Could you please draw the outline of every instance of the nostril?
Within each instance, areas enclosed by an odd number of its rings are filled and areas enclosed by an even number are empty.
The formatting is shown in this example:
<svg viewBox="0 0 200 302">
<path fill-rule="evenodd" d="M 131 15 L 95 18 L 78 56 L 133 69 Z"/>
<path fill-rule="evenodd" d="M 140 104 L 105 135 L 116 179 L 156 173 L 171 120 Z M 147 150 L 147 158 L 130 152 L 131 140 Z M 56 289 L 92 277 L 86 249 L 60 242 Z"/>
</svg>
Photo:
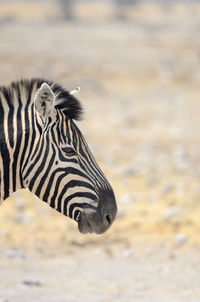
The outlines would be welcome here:
<svg viewBox="0 0 200 302">
<path fill-rule="evenodd" d="M 105 218 L 109 225 L 112 223 L 112 216 L 108 214 L 107 215 L 106 213 Z"/>
</svg>

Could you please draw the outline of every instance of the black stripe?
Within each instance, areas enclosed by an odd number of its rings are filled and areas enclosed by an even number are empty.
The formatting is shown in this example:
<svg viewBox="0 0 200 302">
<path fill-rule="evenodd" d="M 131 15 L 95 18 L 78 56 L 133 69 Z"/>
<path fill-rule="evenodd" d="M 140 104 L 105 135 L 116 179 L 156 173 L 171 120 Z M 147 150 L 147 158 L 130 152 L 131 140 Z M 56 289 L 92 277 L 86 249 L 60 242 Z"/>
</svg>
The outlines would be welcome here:
<svg viewBox="0 0 200 302">
<path fill-rule="evenodd" d="M 71 139 L 68 125 L 68 119 L 66 119 L 66 130 L 68 142 L 68 144 L 71 144 Z"/>
<path fill-rule="evenodd" d="M 9 198 L 9 171 L 10 157 L 6 143 L 5 137 L 5 133 L 4 124 L 2 123 L 0 123 L 0 132 L 1 136 L 0 145 L 0 150 L 3 163 L 3 180 L 2 180 L 4 183 L 4 192 L 1 192 L 2 196 L 0 196 L 4 199 L 6 199 L 8 196 Z M 1 119 L 4 120 L 4 110 L 2 105 L 0 101 L 0 109 Z"/>
<path fill-rule="evenodd" d="M 73 129 L 75 128 L 71 126 L 72 130 L 72 134 L 73 144 L 74 148 L 77 149 L 77 142 L 76 129 Z"/>
<path fill-rule="evenodd" d="M 54 132 L 58 133 L 57 132 L 57 123 L 54 123 L 51 128 L 51 133 L 52 139 L 55 144 L 56 146 L 57 144 L 55 134 Z"/>
<path fill-rule="evenodd" d="M 93 194 L 88 192 L 77 192 L 68 196 L 64 201 L 64 210 L 63 212 L 61 208 L 62 206 L 62 199 L 65 192 L 62 193 L 64 194 L 60 194 L 60 196 L 58 198 L 58 204 L 57 209 L 58 211 L 63 213 L 65 216 L 67 213 L 67 203 L 72 199 L 78 197 L 88 198 L 90 200 L 95 200 L 97 199 L 96 195 Z"/>
<path fill-rule="evenodd" d="M 13 177 L 12 177 L 13 185 L 13 189 L 15 192 L 16 188 L 16 173 L 17 163 L 19 158 L 18 157 L 21 144 L 22 136 L 22 123 L 21 118 L 22 104 L 20 95 L 20 91 L 18 91 L 18 102 L 17 119 L 17 134 L 15 150 L 13 156 L 12 173 Z M 23 182 L 21 174 L 20 177 L 20 184 L 23 185 Z"/>
<path fill-rule="evenodd" d="M 70 188 L 77 187 L 82 187 L 87 188 L 93 190 L 94 190 L 93 186 L 92 186 L 88 183 L 78 180 L 72 180 L 70 181 L 66 184 L 62 190 L 63 191 L 59 194 L 62 195 Z M 64 178 L 65 175 L 63 174 L 61 179 L 59 179 L 60 177 L 58 179 L 56 183 L 56 188 L 55 186 L 54 194 L 51 199 L 51 207 L 55 207 L 55 202 L 58 192 L 60 182 L 62 178 Z"/>
<path fill-rule="evenodd" d="M 27 131 L 27 136 L 31 135 L 31 139 L 30 148 L 28 151 L 29 153 L 24 164 L 22 169 L 22 173 L 23 173 L 25 169 L 28 164 L 32 153 L 34 149 L 33 148 L 35 140 L 36 134 L 35 126 L 34 121 L 34 108 L 33 110 L 34 104 L 32 104 L 31 109 L 31 118 L 30 125 L 32 125 L 31 130 L 32 130 L 31 133 L 28 133 Z"/>
<path fill-rule="evenodd" d="M 39 175 L 44 168 L 46 161 L 48 157 L 49 151 L 49 141 L 47 137 L 46 138 L 46 146 L 41 163 L 37 169 L 34 174 L 34 176 L 31 180 L 29 184 L 29 190 L 31 191 L 34 185 L 36 180 L 38 179 Z M 43 139 L 41 145 L 40 150 L 34 162 L 31 166 L 35 166 L 39 161 L 41 159 L 44 148 L 44 141 Z"/>
<path fill-rule="evenodd" d="M 56 181 L 56 184 L 54 189 L 54 193 L 52 197 L 50 202 L 50 206 L 54 208 L 55 206 L 55 199 L 58 193 L 60 183 L 62 180 L 62 179 L 66 177 L 66 174 L 64 173 L 60 175 L 59 176 Z"/>
<path fill-rule="evenodd" d="M 97 177 L 97 175 L 92 171 L 90 165 L 89 167 L 88 163 L 85 163 L 85 160 L 81 158 L 79 158 L 79 163 L 81 168 L 85 171 L 87 171 L 87 172 L 95 184 Z"/>
<path fill-rule="evenodd" d="M 56 176 L 56 174 L 60 172 L 64 172 L 65 176 L 72 174 L 81 176 L 90 181 L 90 178 L 85 174 L 78 170 L 78 169 L 70 167 L 66 167 L 68 168 L 59 168 L 55 169 L 55 170 L 51 175 L 49 179 L 48 184 L 47 184 L 45 192 L 42 199 L 45 201 L 48 201 L 49 194 L 51 190 L 53 181 Z"/>
<path fill-rule="evenodd" d="M 63 114 L 59 114 L 60 120 L 60 122 L 58 124 L 59 127 L 57 129 L 58 133 L 60 133 L 59 138 L 59 143 L 63 144 L 66 143 L 66 137 L 65 139 L 64 129 L 63 125 L 65 124 L 64 117 L 64 115 Z"/>
<path fill-rule="evenodd" d="M 33 169 L 34 167 L 37 163 L 41 157 L 42 152 L 43 150 L 44 142 L 43 137 L 40 137 L 40 141 L 38 143 L 35 147 L 34 155 L 38 150 L 38 153 L 35 159 L 34 160 L 34 161 L 29 167 L 24 177 L 26 179 L 27 177 Z M 33 155 L 31 159 L 32 161 L 33 157 Z M 40 149 L 38 149 L 39 147 L 40 144 Z M 41 140 L 41 145 L 40 143 Z"/>
<path fill-rule="evenodd" d="M 47 168 L 44 175 L 43 175 L 37 188 L 35 193 L 39 198 L 39 196 L 41 192 L 42 186 L 43 188 L 44 183 L 47 178 L 48 176 L 49 178 L 49 173 L 53 164 L 54 160 L 55 160 L 55 156 L 56 154 L 54 146 L 52 144 L 53 153 L 50 160 Z"/>
<path fill-rule="evenodd" d="M 87 203 L 74 203 L 72 204 L 71 205 L 69 211 L 69 217 L 73 218 L 72 217 L 72 215 L 74 208 L 79 207 L 79 208 L 88 209 L 88 208 L 90 209 L 94 209 L 96 211 L 97 208 Z M 81 211 L 77 209 L 75 212 L 74 217 L 74 219 L 75 221 L 78 214 Z"/>
<path fill-rule="evenodd" d="M 23 165 L 23 161 L 25 157 L 25 154 L 27 150 L 29 139 L 30 131 L 30 127 L 28 113 L 28 105 L 25 110 L 25 137 L 23 149 L 20 161 L 20 167 L 24 166 Z M 29 94 L 28 103 L 30 102 L 30 92 Z"/>
<path fill-rule="evenodd" d="M 84 138 L 83 137 L 81 133 L 80 138 L 81 144 L 79 145 L 83 144 L 84 145 L 86 150 L 88 151 L 87 155 L 88 157 L 86 159 L 89 164 L 90 161 L 90 165 L 95 174 L 96 175 L 102 180 L 100 181 L 99 179 L 99 182 L 103 181 L 102 182 L 107 186 L 108 186 L 108 182 L 99 166 L 97 164 L 86 143 Z"/>
<path fill-rule="evenodd" d="M 9 142 L 12 149 L 14 145 L 14 134 L 13 119 L 14 107 L 12 106 L 9 111 L 8 116 L 8 121 L 7 119 L 8 127 L 8 132 Z"/>
</svg>

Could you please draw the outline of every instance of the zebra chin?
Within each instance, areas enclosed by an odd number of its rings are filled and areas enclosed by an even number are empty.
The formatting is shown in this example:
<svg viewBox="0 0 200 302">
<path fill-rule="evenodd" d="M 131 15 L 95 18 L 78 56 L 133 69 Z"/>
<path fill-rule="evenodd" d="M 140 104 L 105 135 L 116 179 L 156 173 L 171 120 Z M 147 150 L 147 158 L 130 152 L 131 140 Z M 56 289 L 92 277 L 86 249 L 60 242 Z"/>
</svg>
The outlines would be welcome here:
<svg viewBox="0 0 200 302">
<path fill-rule="evenodd" d="M 80 233 L 84 234 L 91 233 L 101 234 L 105 232 L 109 229 L 113 222 L 116 216 L 117 211 L 117 207 L 114 194 L 112 190 L 102 190 L 100 193 L 99 203 L 97 209 L 84 209 L 82 213 L 81 211 L 78 218 L 78 228 L 80 232 Z"/>
</svg>

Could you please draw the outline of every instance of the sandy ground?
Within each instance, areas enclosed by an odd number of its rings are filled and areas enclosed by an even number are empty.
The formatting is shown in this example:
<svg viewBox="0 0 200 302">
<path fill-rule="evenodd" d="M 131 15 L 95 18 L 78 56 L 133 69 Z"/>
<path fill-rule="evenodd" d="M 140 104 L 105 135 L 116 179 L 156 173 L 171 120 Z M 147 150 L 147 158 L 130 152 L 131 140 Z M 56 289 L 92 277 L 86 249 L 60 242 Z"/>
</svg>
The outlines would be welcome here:
<svg viewBox="0 0 200 302">
<path fill-rule="evenodd" d="M 156 245 L 153 246 L 140 245 L 128 250 L 120 250 L 119 247 L 112 250 L 106 250 L 106 248 L 90 249 L 83 249 L 81 253 L 75 249 L 72 254 L 55 256 L 37 254 L 27 255 L 19 251 L 16 253 L 8 249 L 3 251 L 1 258 L 1 284 L 0 295 L 5 298 L 0 301 L 14 301 L 18 302 L 25 301 L 42 301 L 63 302 L 67 301 L 72 302 L 83 300 L 90 302 L 95 301 L 107 302 L 114 301 L 139 301 L 146 302 L 153 301 L 158 302 L 199 301 L 200 297 L 200 280 L 198 267 L 200 262 L 199 249 L 179 249 L 173 252 Z"/>
<path fill-rule="evenodd" d="M 22 77 L 40 76 L 61 82 L 66 88 L 73 89 L 77 86 L 81 87 L 80 99 L 85 109 L 85 119 L 77 124 L 85 136 L 98 162 L 111 182 L 115 191 L 119 209 L 118 217 L 113 226 L 106 234 L 99 236 L 83 236 L 78 233 L 76 223 L 54 211 L 27 192 L 20 192 L 2 204 L 0 214 L 0 302 L 46 301 L 55 302 L 84 300 L 101 302 L 120 301 L 168 301 L 172 302 L 193 301 L 200 302 L 200 242 L 199 238 L 200 222 L 200 205 L 199 201 L 200 187 L 199 149 L 200 107 L 200 41 L 199 37 L 200 23 L 200 7 L 198 3 L 165 5 L 141 4 L 123 13 L 127 19 L 115 19 L 112 6 L 104 3 L 76 6 L 78 20 L 71 23 L 59 19 L 60 10 L 54 4 L 50 5 L 45 2 L 40 5 L 39 1 L 31 4 L 21 2 L 20 7 L 3 1 L 0 8 L 0 35 L 1 39 L 0 52 L 0 82 L 4 84 Z"/>
</svg>

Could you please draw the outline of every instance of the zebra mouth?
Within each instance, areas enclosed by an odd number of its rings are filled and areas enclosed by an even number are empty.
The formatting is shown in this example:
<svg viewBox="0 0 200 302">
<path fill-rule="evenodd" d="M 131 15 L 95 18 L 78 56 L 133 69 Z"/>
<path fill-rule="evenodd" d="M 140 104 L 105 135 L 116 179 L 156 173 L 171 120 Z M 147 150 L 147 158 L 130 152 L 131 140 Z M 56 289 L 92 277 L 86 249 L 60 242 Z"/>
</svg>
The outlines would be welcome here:
<svg viewBox="0 0 200 302">
<path fill-rule="evenodd" d="M 91 209 L 86 209 L 85 212 L 80 212 L 76 219 L 78 223 L 78 228 L 80 233 L 84 234 L 91 233 L 101 234 L 103 233 L 109 228 L 110 224 L 108 221 L 104 221 L 101 216 L 98 212 Z"/>
<path fill-rule="evenodd" d="M 85 234 L 89 233 L 93 233 L 93 229 L 87 218 L 86 214 L 82 212 L 82 213 L 79 214 L 77 218 L 79 219 L 76 219 L 78 223 L 78 228 L 80 233 Z"/>
</svg>

